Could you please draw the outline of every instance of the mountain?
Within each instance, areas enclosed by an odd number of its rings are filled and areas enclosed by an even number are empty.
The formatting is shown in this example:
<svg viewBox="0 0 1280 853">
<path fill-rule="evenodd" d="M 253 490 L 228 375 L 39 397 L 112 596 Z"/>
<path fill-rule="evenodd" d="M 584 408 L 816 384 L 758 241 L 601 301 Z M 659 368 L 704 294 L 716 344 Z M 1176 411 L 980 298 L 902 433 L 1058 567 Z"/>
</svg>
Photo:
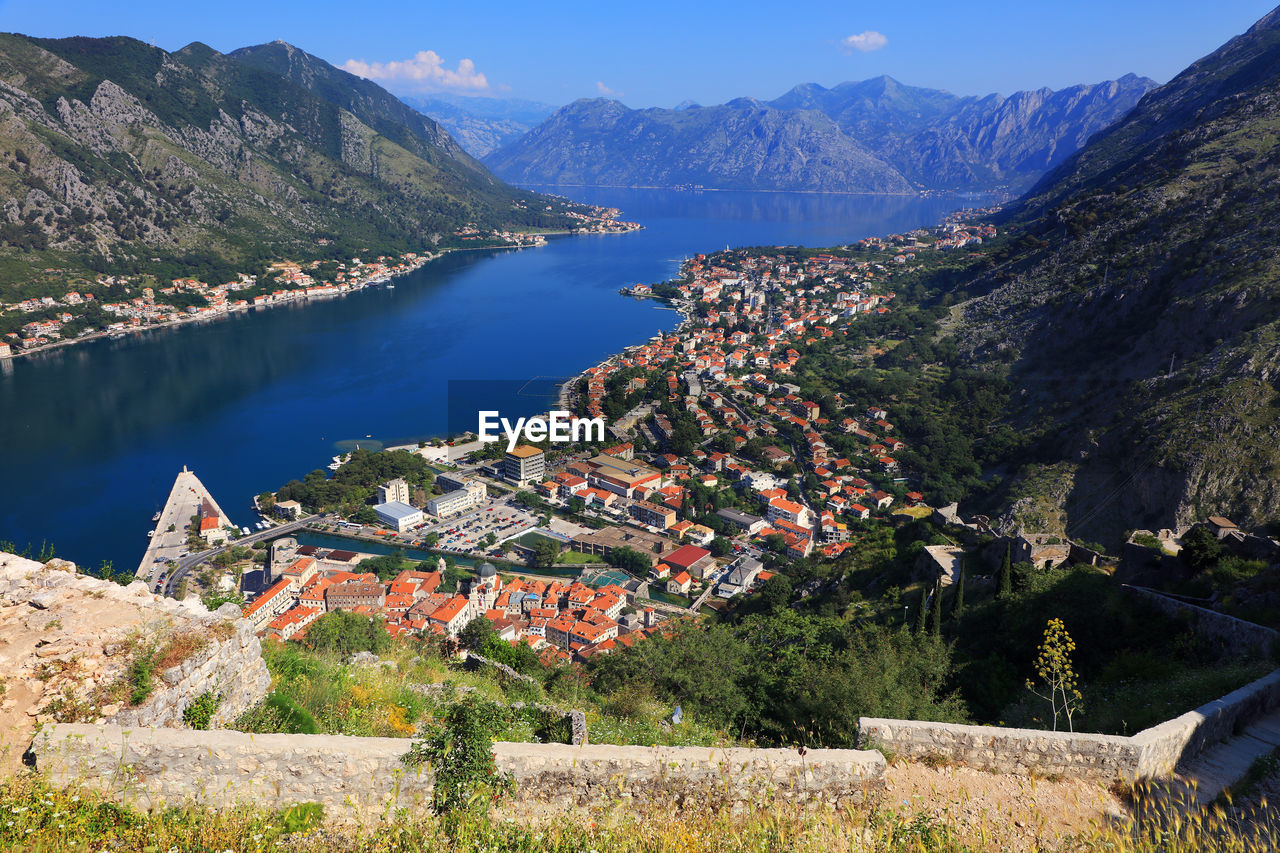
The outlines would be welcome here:
<svg viewBox="0 0 1280 853">
<path fill-rule="evenodd" d="M 0 237 L 0 299 L 16 284 L 32 288 L 48 269 L 223 275 L 267 259 L 369 251 L 401 251 L 433 246 L 468 221 L 484 227 L 563 224 L 562 204 L 505 185 L 464 152 L 440 126 L 374 85 L 281 42 L 224 55 L 198 42 L 171 53 L 128 38 L 41 39 L 0 34 L 0 196 L 5 202 Z"/>
<path fill-rule="evenodd" d="M 685 103 L 672 110 L 630 111 L 613 101 L 580 101 L 561 110 L 533 131 L 484 159 L 496 173 L 514 182 L 670 185 L 673 170 L 694 176 L 693 180 L 676 182 L 728 188 L 888 191 L 889 185 L 917 189 L 1024 189 L 1083 145 L 1089 137 L 1127 113 L 1155 82 L 1129 74 L 1119 80 L 1062 89 L 1019 92 L 1011 96 L 961 97 L 943 91 L 907 86 L 887 76 L 828 88 L 806 83 L 767 103 L 743 97 L 716 108 Z M 764 150 L 772 166 L 765 171 L 734 159 L 744 153 Z M 857 174 L 841 174 L 844 165 L 855 157 L 863 166 Z"/>
<path fill-rule="evenodd" d="M 729 189 L 807 190 L 898 193 L 914 190 L 901 174 L 841 132 L 832 119 L 814 110 L 784 111 L 750 99 L 739 99 L 721 106 L 633 110 L 614 100 L 587 98 L 564 107 L 519 140 L 485 157 L 485 164 L 511 182 L 571 185 L 657 186 L 701 185 Z"/>
<path fill-rule="evenodd" d="M 554 112 L 555 106 L 527 100 L 461 96 L 443 93 L 427 96 L 405 96 L 401 99 L 410 106 L 433 119 L 446 128 L 465 150 L 474 157 L 482 157 L 523 135 Z"/>
<path fill-rule="evenodd" d="M 982 294 L 960 308 L 956 338 L 976 362 L 994 369 L 1007 364 L 1022 402 L 1016 416 L 1028 434 L 1038 435 L 1037 450 L 1005 496 L 1014 509 L 1003 520 L 1010 527 L 1043 510 L 1065 522 L 1067 531 L 1099 539 L 1123 533 L 1121 526 L 1168 527 L 1217 514 L 1251 526 L 1280 520 L 1280 309 L 1280 96 L 1280 14 L 1278 10 L 1142 99 L 1132 112 L 1050 173 L 1024 197 L 1006 224 L 1017 237 L 975 286 Z"/>
</svg>

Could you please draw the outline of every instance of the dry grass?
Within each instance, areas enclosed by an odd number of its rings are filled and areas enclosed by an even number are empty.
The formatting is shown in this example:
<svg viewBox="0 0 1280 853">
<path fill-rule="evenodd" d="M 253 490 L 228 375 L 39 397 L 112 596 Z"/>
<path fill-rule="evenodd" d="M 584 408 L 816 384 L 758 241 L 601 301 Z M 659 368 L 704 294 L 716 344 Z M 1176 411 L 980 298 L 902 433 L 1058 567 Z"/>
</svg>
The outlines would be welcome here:
<svg viewBox="0 0 1280 853">
<path fill-rule="evenodd" d="M 1075 827 L 1071 833 L 1033 838 L 1029 847 L 1018 827 L 994 819 L 959 833 L 950 823 L 908 803 L 840 808 L 786 804 L 739 808 L 716 802 L 657 803 L 647 806 L 608 801 L 591 808 L 567 808 L 514 802 L 488 813 L 465 813 L 447 818 L 400 812 L 369 816 L 365 826 L 321 825 L 299 809 L 286 813 L 247 806 L 219 811 L 191 807 L 144 812 L 118 806 L 89 791 L 52 788 L 29 773 L 0 784 L 0 849 L 32 851 L 168 851 L 290 851 L 294 853 L 362 853 L 376 851 L 515 851 L 720 853 L 724 851 L 865 851 L 869 853 L 956 853 L 995 850 L 1136 853 L 1257 853 L 1279 849 L 1275 816 L 1263 801 L 1248 808 L 1218 807 L 1203 811 L 1178 803 L 1147 804 L 1139 822 L 1125 819 Z"/>
</svg>

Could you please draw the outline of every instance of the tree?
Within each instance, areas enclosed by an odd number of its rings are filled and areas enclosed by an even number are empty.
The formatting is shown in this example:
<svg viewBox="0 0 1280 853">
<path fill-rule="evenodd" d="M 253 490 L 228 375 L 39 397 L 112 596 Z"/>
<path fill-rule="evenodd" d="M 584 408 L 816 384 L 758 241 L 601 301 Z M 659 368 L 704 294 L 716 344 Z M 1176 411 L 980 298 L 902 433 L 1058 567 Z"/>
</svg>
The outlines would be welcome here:
<svg viewBox="0 0 1280 853">
<path fill-rule="evenodd" d="M 964 607 L 965 579 L 965 573 L 964 568 L 962 565 L 957 580 L 955 598 L 953 604 L 953 615 L 958 617 L 962 614 Z"/>
<path fill-rule="evenodd" d="M 360 651 L 381 652 L 389 645 L 390 639 L 386 631 L 384 620 L 380 617 L 371 617 L 340 610 L 325 614 L 310 625 L 303 641 L 304 645 L 316 651 L 334 653 L 344 657 Z"/>
<path fill-rule="evenodd" d="M 645 555 L 627 546 L 621 546 L 613 549 L 610 556 L 610 562 L 614 565 L 625 570 L 631 574 L 642 577 L 651 569 L 651 562 Z"/>
<path fill-rule="evenodd" d="M 928 607 L 928 592 L 927 588 L 922 586 L 921 590 L 915 630 L 917 635 L 923 635 L 926 627 Z"/>
<path fill-rule="evenodd" d="M 937 635 L 941 633 L 942 609 L 942 587 L 940 578 L 933 594 L 933 599 L 930 617 L 930 625 L 931 633 Z"/>
<path fill-rule="evenodd" d="M 560 553 L 560 543 L 554 540 L 539 536 L 532 547 L 533 557 L 533 563 L 534 567 L 547 568 L 554 565 Z"/>
<path fill-rule="evenodd" d="M 1197 525 L 1182 537 L 1182 547 L 1180 553 L 1182 559 L 1193 573 L 1198 574 L 1215 567 L 1225 552 L 1225 548 L 1213 533 L 1206 527 Z"/>
<path fill-rule="evenodd" d="M 459 643 L 465 648 L 472 651 L 481 652 L 485 647 L 489 639 L 495 632 L 492 623 L 486 618 L 480 617 L 471 620 L 458 634 Z"/>
<path fill-rule="evenodd" d="M 708 544 L 708 549 L 713 556 L 719 558 L 724 557 L 729 554 L 732 549 L 732 543 L 726 538 L 717 536 Z"/>
<path fill-rule="evenodd" d="M 1049 619 L 1035 665 L 1035 671 L 1042 685 L 1039 691 L 1031 679 L 1027 680 L 1026 687 L 1035 695 L 1049 702 L 1053 716 L 1053 731 L 1057 730 L 1059 715 L 1065 716 L 1069 731 L 1073 731 L 1073 714 L 1079 710 L 1083 697 L 1078 688 L 1078 678 L 1073 669 L 1071 657 L 1076 647 L 1060 618 Z"/>
<path fill-rule="evenodd" d="M 998 598 L 1008 598 L 1012 593 L 1012 547 L 1010 543 L 1006 549 L 1006 553 L 1000 566 L 998 584 Z"/>
<path fill-rule="evenodd" d="M 378 516 L 371 507 L 363 506 L 350 515 L 350 520 L 356 523 L 368 526 L 378 526 L 381 522 Z"/>
<path fill-rule="evenodd" d="M 364 559 L 356 567 L 363 573 L 375 573 L 381 581 L 386 581 L 392 579 L 408 566 L 400 549 L 396 549 L 392 554 Z"/>
<path fill-rule="evenodd" d="M 259 507 L 265 512 L 270 513 L 274 507 L 276 502 L 274 494 L 270 492 L 264 492 L 258 496 Z"/>
</svg>

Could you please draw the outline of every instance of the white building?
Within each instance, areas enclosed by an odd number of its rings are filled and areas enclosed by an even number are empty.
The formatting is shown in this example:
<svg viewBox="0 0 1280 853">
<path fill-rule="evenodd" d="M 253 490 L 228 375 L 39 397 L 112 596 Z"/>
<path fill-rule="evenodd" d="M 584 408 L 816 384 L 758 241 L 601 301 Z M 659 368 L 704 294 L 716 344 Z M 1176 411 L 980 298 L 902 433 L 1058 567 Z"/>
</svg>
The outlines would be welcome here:
<svg viewBox="0 0 1280 853">
<path fill-rule="evenodd" d="M 410 500 L 410 491 L 407 482 L 401 478 L 396 478 L 377 488 L 378 503 L 382 504 L 393 502 L 408 504 Z"/>
<path fill-rule="evenodd" d="M 382 523 L 386 526 L 402 532 L 422 523 L 426 520 L 423 511 L 399 501 L 392 501 L 379 504 L 373 507 L 374 511 Z"/>
<path fill-rule="evenodd" d="M 482 504 L 486 498 L 486 488 L 483 483 L 468 481 L 463 487 L 432 498 L 427 503 L 426 512 L 437 517 L 444 517 L 457 514 Z"/>
</svg>

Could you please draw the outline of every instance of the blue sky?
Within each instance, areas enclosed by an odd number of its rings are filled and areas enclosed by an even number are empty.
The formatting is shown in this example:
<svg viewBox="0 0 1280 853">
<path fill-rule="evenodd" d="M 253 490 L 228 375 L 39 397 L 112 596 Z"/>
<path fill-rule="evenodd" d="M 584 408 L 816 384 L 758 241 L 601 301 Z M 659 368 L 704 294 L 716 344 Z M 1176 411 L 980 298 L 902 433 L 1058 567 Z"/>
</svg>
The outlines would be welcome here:
<svg viewBox="0 0 1280 853">
<path fill-rule="evenodd" d="M 801 81 L 829 85 L 885 74 L 909 84 L 977 94 L 1104 80 L 1132 71 L 1163 82 L 1267 13 L 1275 1 L 1079 0 L 1068 4 L 1002 0 L 899 3 L 835 2 L 778 2 L 551 0 L 542 3 L 472 2 L 279 2 L 139 0 L 111 3 L 100 0 L 0 0 L 0 29 L 47 37 L 129 35 L 171 50 L 198 39 L 222 51 L 281 38 L 331 62 L 366 74 L 400 95 L 432 90 L 539 100 L 557 105 L 609 93 L 633 107 L 671 106 L 688 98 L 707 105 L 743 95 L 772 99 Z"/>
</svg>

